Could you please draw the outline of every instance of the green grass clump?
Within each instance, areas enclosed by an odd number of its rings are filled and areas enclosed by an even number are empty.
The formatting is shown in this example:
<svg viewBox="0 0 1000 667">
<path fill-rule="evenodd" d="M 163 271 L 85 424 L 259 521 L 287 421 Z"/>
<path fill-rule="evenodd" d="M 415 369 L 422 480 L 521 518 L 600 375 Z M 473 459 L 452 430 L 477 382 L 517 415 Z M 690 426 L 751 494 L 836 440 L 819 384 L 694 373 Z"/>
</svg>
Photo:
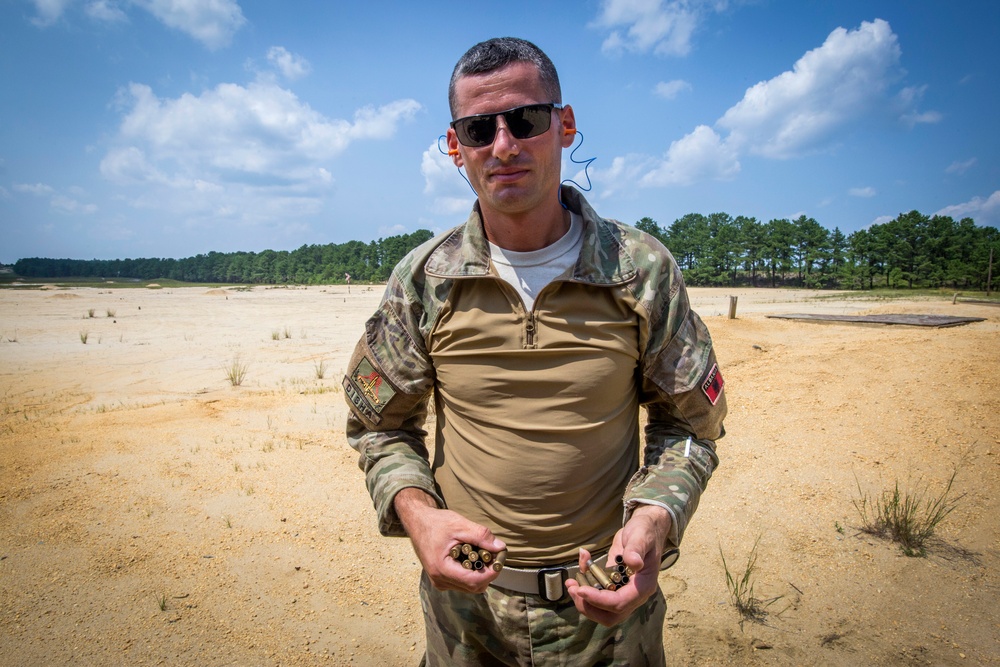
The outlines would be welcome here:
<svg viewBox="0 0 1000 667">
<path fill-rule="evenodd" d="M 240 355 L 237 354 L 224 368 L 227 379 L 232 386 L 241 386 L 246 377 L 249 364 L 242 361 Z"/>
<path fill-rule="evenodd" d="M 741 572 L 735 572 L 730 570 L 721 546 L 719 548 L 726 579 L 726 585 L 729 592 L 731 603 L 740 615 L 740 627 L 742 631 L 744 622 L 764 623 L 768 615 L 767 608 L 775 602 L 781 599 L 781 596 L 767 599 L 762 599 L 756 596 L 754 588 L 754 576 L 757 564 L 757 548 L 761 537 L 757 537 Z"/>
<path fill-rule="evenodd" d="M 921 557 L 926 554 L 926 546 L 943 520 L 954 510 L 964 494 L 957 497 L 950 497 L 957 471 L 951 475 L 940 495 L 930 496 L 927 486 L 913 490 L 901 490 L 898 479 L 891 490 L 886 490 L 874 498 L 863 492 L 858 481 L 859 498 L 853 502 L 861 517 L 861 530 L 866 533 L 898 543 L 906 556 Z"/>
</svg>

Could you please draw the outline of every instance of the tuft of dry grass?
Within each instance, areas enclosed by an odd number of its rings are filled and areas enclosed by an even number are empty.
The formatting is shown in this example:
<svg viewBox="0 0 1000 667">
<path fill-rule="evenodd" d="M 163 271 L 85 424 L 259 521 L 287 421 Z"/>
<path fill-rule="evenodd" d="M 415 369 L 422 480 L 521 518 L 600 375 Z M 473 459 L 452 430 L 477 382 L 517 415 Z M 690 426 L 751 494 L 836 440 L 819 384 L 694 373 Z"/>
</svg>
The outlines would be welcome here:
<svg viewBox="0 0 1000 667">
<path fill-rule="evenodd" d="M 929 486 L 909 490 L 901 490 L 898 479 L 891 490 L 885 490 L 878 496 L 874 498 L 863 492 L 857 479 L 859 498 L 852 502 L 859 513 L 863 532 L 898 543 L 906 556 L 921 557 L 926 554 L 926 545 L 940 524 L 956 507 L 965 494 L 949 498 L 957 473 L 957 469 L 948 480 L 940 494 L 934 496 L 929 494 Z"/>
<path fill-rule="evenodd" d="M 242 361 L 238 353 L 224 368 L 227 379 L 232 386 L 241 386 L 245 379 L 248 371 L 249 364 Z"/>
<path fill-rule="evenodd" d="M 768 615 L 767 607 L 781 599 L 781 596 L 767 599 L 762 599 L 756 596 L 754 586 L 754 576 L 757 564 L 757 549 L 760 539 L 759 535 L 747 558 L 746 563 L 741 572 L 735 572 L 730 570 L 720 544 L 719 550 L 725 574 L 727 590 L 729 591 L 731 603 L 740 615 L 740 626 L 742 632 L 745 621 L 763 624 Z"/>
</svg>

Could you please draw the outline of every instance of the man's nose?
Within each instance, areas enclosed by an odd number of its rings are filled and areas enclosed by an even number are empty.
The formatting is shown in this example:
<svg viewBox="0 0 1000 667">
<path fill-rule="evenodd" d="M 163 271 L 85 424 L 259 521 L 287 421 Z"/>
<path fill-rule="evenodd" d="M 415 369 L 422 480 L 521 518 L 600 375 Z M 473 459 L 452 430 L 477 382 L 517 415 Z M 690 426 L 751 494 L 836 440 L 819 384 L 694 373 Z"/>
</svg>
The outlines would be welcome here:
<svg viewBox="0 0 1000 667">
<path fill-rule="evenodd" d="M 497 116 L 496 120 L 497 128 L 492 151 L 495 157 L 502 160 L 513 156 L 519 154 L 519 146 L 503 116 Z"/>
</svg>

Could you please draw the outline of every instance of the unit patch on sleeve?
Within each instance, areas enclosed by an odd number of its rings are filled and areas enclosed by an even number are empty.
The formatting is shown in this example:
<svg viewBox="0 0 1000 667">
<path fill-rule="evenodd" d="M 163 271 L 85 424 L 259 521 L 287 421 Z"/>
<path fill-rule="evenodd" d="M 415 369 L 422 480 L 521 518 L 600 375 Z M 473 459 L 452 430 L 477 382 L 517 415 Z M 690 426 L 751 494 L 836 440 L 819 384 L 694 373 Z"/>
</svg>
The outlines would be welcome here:
<svg viewBox="0 0 1000 667">
<path fill-rule="evenodd" d="M 717 403 L 723 392 L 724 382 L 723 378 L 717 364 L 714 364 L 701 386 L 702 390 L 713 406 Z"/>
<path fill-rule="evenodd" d="M 386 379 L 375 369 L 367 358 L 363 357 L 350 375 L 345 377 L 343 385 L 348 398 L 357 409 L 374 424 L 378 424 L 382 420 L 379 415 L 388 403 L 395 396 L 396 391 Z"/>
</svg>

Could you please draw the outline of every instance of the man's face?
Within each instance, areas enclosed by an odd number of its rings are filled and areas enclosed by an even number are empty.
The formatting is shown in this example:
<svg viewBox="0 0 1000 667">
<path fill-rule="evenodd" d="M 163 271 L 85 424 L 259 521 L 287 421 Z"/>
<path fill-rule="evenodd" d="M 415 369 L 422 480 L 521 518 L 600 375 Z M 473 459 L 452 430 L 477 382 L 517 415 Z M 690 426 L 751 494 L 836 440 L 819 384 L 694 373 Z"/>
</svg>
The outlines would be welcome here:
<svg viewBox="0 0 1000 667">
<path fill-rule="evenodd" d="M 493 212 L 511 215 L 529 213 L 557 201 L 557 191 L 560 181 L 561 149 L 572 145 L 573 136 L 564 132 L 576 127 L 571 107 L 560 110 L 553 111 L 549 130 L 540 135 L 526 139 L 517 139 L 511 133 L 502 116 L 497 118 L 497 131 L 493 143 L 482 147 L 470 147 L 460 144 L 454 130 L 449 128 L 447 138 L 449 150 L 459 152 L 452 157 L 457 167 L 464 166 L 470 182 L 479 196 L 481 206 L 487 217 Z M 463 77 L 456 82 L 457 117 L 499 112 L 526 105 L 552 103 L 542 86 L 537 69 L 530 63 L 518 62 L 488 73 Z"/>
</svg>

